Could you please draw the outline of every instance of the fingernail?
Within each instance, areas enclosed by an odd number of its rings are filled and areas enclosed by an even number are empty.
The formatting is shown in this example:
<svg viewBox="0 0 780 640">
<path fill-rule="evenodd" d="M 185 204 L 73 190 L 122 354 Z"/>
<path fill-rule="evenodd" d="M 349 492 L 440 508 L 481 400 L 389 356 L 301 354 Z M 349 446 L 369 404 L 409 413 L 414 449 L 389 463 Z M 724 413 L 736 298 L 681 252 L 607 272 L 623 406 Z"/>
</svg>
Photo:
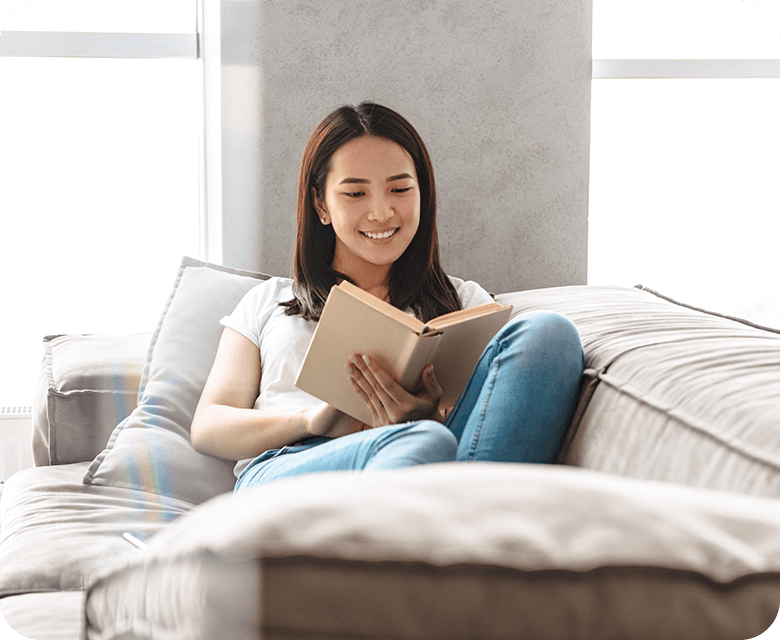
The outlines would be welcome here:
<svg viewBox="0 0 780 640">
<path fill-rule="evenodd" d="M 358 360 L 357 360 L 356 356 L 352 355 L 349 359 L 350 362 L 354 364 L 358 364 Z"/>
<path fill-rule="evenodd" d="M 349 365 L 346 365 L 346 369 L 348 373 L 353 373 L 353 369 L 351 365 L 347 364 Z"/>
<path fill-rule="evenodd" d="M 368 365 L 370 364 L 370 360 L 368 356 L 367 355 L 363 355 L 362 358 L 364 362 Z"/>
</svg>

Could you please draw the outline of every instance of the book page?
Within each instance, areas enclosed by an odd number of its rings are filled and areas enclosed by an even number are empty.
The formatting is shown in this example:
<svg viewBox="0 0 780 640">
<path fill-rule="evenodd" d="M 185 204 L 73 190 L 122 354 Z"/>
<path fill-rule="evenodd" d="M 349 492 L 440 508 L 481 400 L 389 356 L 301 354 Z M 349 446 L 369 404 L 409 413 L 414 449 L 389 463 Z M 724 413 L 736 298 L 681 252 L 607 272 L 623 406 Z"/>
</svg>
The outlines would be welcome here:
<svg viewBox="0 0 780 640">
<path fill-rule="evenodd" d="M 497 311 L 504 308 L 499 302 L 493 302 L 448 313 L 433 319 L 427 323 L 426 327 L 435 330 L 441 330 L 449 326 L 460 322 L 469 318 L 483 315 Z"/>
</svg>

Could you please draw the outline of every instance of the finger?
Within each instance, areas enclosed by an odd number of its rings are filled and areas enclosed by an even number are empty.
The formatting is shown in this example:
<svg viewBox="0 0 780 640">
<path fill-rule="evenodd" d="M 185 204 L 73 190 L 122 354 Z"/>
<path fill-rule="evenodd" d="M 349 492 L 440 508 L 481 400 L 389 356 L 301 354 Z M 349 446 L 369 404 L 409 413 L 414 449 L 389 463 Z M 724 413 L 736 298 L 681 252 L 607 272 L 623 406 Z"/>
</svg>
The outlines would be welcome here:
<svg viewBox="0 0 780 640">
<path fill-rule="evenodd" d="M 366 355 L 361 356 L 363 357 L 357 359 L 357 365 L 366 378 L 375 390 L 384 406 L 388 407 L 391 403 L 396 405 L 400 405 L 408 400 L 408 392 L 393 379 L 376 360 Z"/>
<path fill-rule="evenodd" d="M 427 396 L 434 400 L 440 400 L 443 394 L 443 391 L 437 380 L 434 369 L 432 364 L 429 363 L 423 373 L 423 382 Z"/>
<path fill-rule="evenodd" d="M 367 380 L 362 370 L 358 368 L 355 359 L 351 359 L 347 367 L 351 382 L 354 388 L 368 406 L 376 427 L 382 424 L 387 424 L 386 419 L 387 417 L 385 408 L 369 380 Z"/>
<path fill-rule="evenodd" d="M 393 379 L 381 366 L 376 360 L 363 356 L 366 360 L 360 370 L 368 381 L 374 380 L 373 387 L 384 408 L 383 417 L 386 416 L 386 424 L 397 423 L 428 416 L 437 405 L 442 394 L 441 389 L 432 371 L 424 371 L 425 375 L 421 376 L 420 387 L 414 392 L 410 393 Z"/>
<path fill-rule="evenodd" d="M 386 392 L 374 374 L 374 372 L 368 364 L 373 361 L 366 356 L 352 356 L 350 360 L 353 366 L 361 375 L 361 379 L 358 380 L 365 391 L 374 397 L 384 409 L 389 409 L 392 404 L 392 399 Z"/>
<path fill-rule="evenodd" d="M 372 418 L 379 418 L 376 414 L 377 410 L 377 403 L 373 397 L 373 389 L 364 380 L 354 377 L 354 373 L 350 370 L 350 382 L 356 392 L 367 405 L 372 415 Z"/>
</svg>

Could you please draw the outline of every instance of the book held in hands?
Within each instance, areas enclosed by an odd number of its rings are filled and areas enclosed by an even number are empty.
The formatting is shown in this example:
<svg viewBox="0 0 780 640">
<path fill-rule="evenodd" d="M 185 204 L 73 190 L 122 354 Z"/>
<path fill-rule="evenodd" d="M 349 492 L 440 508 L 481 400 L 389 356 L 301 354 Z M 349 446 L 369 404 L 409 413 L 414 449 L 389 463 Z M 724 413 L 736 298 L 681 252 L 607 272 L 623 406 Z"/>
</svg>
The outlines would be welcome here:
<svg viewBox="0 0 780 640">
<path fill-rule="evenodd" d="M 464 388 L 488 342 L 509 319 L 512 307 L 495 302 L 442 315 L 425 323 L 348 282 L 344 281 L 331 289 L 320 319 L 295 383 L 297 387 L 365 423 L 371 424 L 371 414 L 365 402 L 352 387 L 346 367 L 351 356 L 365 354 L 376 360 L 393 379 L 410 392 L 416 387 L 426 363 L 432 362 L 437 380 L 444 391 L 439 408 L 451 408 Z"/>
</svg>

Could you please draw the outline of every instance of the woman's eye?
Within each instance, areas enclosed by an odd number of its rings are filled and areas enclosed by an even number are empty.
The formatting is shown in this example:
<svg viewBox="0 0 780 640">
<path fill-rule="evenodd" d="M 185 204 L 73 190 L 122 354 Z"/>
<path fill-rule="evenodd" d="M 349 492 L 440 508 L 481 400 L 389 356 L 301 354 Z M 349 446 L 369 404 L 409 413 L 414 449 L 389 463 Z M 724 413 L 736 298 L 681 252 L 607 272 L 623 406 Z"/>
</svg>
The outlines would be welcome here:
<svg viewBox="0 0 780 640">
<path fill-rule="evenodd" d="M 413 188 L 411 187 L 407 187 L 403 188 L 396 188 L 392 190 L 395 193 L 404 193 L 409 191 Z"/>
<path fill-rule="evenodd" d="M 359 197 L 365 194 L 363 193 L 365 192 L 345 192 L 345 195 L 352 198 Z"/>
</svg>

